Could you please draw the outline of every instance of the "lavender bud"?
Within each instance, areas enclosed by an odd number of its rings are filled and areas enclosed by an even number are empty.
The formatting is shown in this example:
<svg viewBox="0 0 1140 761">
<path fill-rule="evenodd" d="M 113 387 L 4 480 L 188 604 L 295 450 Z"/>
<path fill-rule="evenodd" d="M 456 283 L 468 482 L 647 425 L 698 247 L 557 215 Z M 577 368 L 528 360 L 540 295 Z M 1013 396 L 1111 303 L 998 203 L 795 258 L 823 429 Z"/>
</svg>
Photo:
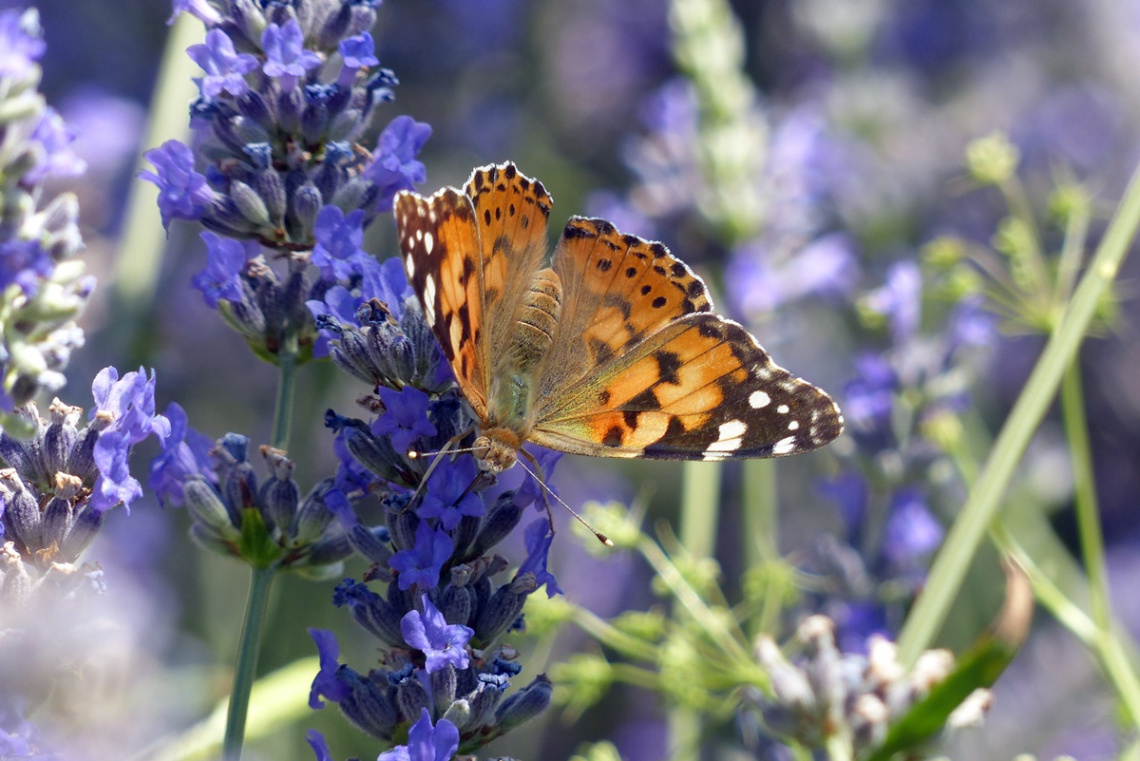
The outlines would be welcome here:
<svg viewBox="0 0 1140 761">
<path fill-rule="evenodd" d="M 284 183 L 279 173 L 270 167 L 260 171 L 256 176 L 255 181 L 257 192 L 264 201 L 273 224 L 279 226 L 283 224 L 287 205 L 286 195 Z"/>
<path fill-rule="evenodd" d="M 338 706 L 347 719 L 365 732 L 382 739 L 389 739 L 399 720 L 399 716 L 397 710 L 384 689 L 371 680 L 362 679 L 359 675 L 353 674 L 352 689 L 349 696 L 341 700 Z"/>
<path fill-rule="evenodd" d="M 257 228 L 267 227 L 271 226 L 268 209 L 264 201 L 253 188 L 243 182 L 235 180 L 231 182 L 230 189 L 231 198 L 246 220 Z"/>
<path fill-rule="evenodd" d="M 552 696 L 553 686 L 551 682 L 544 674 L 540 674 L 526 688 L 506 699 L 496 713 L 503 728 L 508 729 L 518 726 L 533 718 L 542 712 L 549 706 Z"/>
<path fill-rule="evenodd" d="M 431 690 L 437 714 L 444 714 L 454 701 L 456 696 L 456 668 L 448 662 L 444 667 L 433 672 L 429 675 Z"/>
<path fill-rule="evenodd" d="M 184 496 L 185 504 L 194 520 L 196 525 L 230 542 L 237 542 L 240 538 L 240 531 L 236 526 L 240 525 L 240 515 L 232 514 L 207 481 L 199 477 L 188 479 L 184 486 Z"/>
<path fill-rule="evenodd" d="M 432 704 L 431 697 L 419 679 L 413 674 L 402 680 L 396 690 L 396 704 L 401 715 L 406 718 L 420 715 L 421 711 L 425 708 L 431 711 Z"/>
</svg>

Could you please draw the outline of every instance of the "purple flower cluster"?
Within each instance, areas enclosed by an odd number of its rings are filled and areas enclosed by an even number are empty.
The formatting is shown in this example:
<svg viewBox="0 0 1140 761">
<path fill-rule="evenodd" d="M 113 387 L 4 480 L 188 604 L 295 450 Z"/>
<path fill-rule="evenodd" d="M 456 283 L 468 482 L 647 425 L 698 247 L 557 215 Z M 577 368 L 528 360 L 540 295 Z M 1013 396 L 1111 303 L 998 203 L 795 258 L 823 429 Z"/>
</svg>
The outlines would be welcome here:
<svg viewBox="0 0 1140 761">
<path fill-rule="evenodd" d="M 820 604 L 839 626 L 839 640 L 845 649 L 857 650 L 871 632 L 893 633 L 925 578 L 926 566 L 945 535 L 935 507 L 945 491 L 931 485 L 930 473 L 947 463 L 944 440 L 938 440 L 943 427 L 969 405 L 969 386 L 996 334 L 996 317 L 983 311 L 976 297 L 970 295 L 951 307 L 940 333 L 923 331 L 922 314 L 932 310 L 927 293 L 931 289 L 918 265 L 906 259 L 888 268 L 885 284 L 865 294 L 859 303 L 867 321 L 884 327 L 891 340 L 881 353 L 865 353 L 855 360 L 855 376 L 848 381 L 841 396 L 848 432 L 857 447 L 842 471 L 820 488 L 837 505 L 845 530 L 843 537 L 822 536 L 815 544 L 811 563 L 827 593 Z"/>
<path fill-rule="evenodd" d="M 303 570 L 308 576 L 323 577 L 336 576 L 343 571 L 342 561 L 353 552 L 343 526 L 335 519 L 340 505 L 347 500 L 331 479 L 322 480 L 304 496 L 293 477 L 294 463 L 278 450 L 262 446 L 261 451 L 270 475 L 260 484 L 253 466 L 248 460 L 249 438 L 234 433 L 226 434 L 214 444 L 187 424 L 185 412 L 173 402 L 166 411 L 171 422 L 171 435 L 165 440 L 162 453 L 152 461 L 148 485 L 159 498 L 173 505 L 186 506 L 193 520 L 191 536 L 207 549 L 243 559 L 256 567 L 272 566 L 292 570 Z"/>
<path fill-rule="evenodd" d="M 83 245 L 77 224 L 78 208 L 74 195 L 62 194 L 44 204 L 42 183 L 51 179 L 73 177 L 83 172 L 86 166 L 71 149 L 72 136 L 57 113 L 46 105 L 37 90 L 41 73 L 37 62 L 45 50 L 36 10 L 0 12 L 0 194 L 3 198 L 0 225 L 0 358 L 0 424 L 16 431 L 23 422 L 9 413 L 41 392 L 54 393 L 65 385 L 64 373 L 73 351 L 84 344 L 83 331 L 75 324 L 94 287 L 94 279 L 83 274 L 83 264 L 70 259 Z"/>
<path fill-rule="evenodd" d="M 0 479 L 0 539 L 10 542 L 20 561 L 15 567 L 0 570 L 0 587 L 6 595 L 22 596 L 24 586 L 38 581 L 27 569 L 46 574 L 62 565 L 75 563 L 102 525 L 107 512 L 121 504 L 125 507 L 142 495 L 142 486 L 128 471 L 128 458 L 133 447 L 151 435 L 165 441 L 170 433 L 170 423 L 164 416 L 155 414 L 153 374 L 149 379 L 142 370 L 119 377 L 113 366 L 100 371 L 93 384 L 95 403 L 89 414 L 90 421 L 80 429 L 77 424 L 83 409 L 54 401 L 45 420 L 32 403 L 18 410 L 35 434 L 25 441 L 0 431 L 0 459 L 7 468 Z"/>
<path fill-rule="evenodd" d="M 380 277 L 377 261 L 362 249 L 363 230 L 379 215 L 388 212 L 395 193 L 425 179 L 425 167 L 416 158 L 432 131 L 429 126 L 404 115 L 394 118 L 371 149 L 362 144 L 379 104 L 391 99 L 396 80 L 390 70 L 380 68 L 369 31 L 376 19 L 377 1 L 321 0 L 299 12 L 292 4 L 179 2 L 175 10 L 197 16 L 208 28 L 205 42 L 191 47 L 187 53 L 205 72 L 197 81 L 200 96 L 191 109 L 193 147 L 172 140 L 146 154 L 155 169 L 139 175 L 157 185 L 164 226 L 177 219 L 199 222 L 206 227 L 207 266 L 192 280 L 211 307 L 218 308 L 261 357 L 272 358 L 294 341 L 303 353 L 319 340 L 305 301 L 323 301 L 335 285 L 363 302 L 376 296 L 373 286 Z M 276 252 L 272 260 L 261 253 L 264 247 Z"/>
</svg>

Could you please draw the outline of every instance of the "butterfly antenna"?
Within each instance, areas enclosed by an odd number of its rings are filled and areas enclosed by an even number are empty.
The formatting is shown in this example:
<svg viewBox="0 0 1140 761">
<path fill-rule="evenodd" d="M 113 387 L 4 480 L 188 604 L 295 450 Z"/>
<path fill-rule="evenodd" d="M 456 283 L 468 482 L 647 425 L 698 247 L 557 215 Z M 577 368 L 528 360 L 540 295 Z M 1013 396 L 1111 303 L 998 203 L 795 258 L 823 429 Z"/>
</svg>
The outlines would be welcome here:
<svg viewBox="0 0 1140 761">
<path fill-rule="evenodd" d="M 614 546 L 613 541 L 597 530 L 554 492 L 547 485 L 540 465 L 535 457 L 529 452 L 521 448 L 520 451 L 531 464 L 535 467 L 535 471 L 530 470 L 521 460 L 517 460 L 521 467 L 538 482 L 542 490 L 543 499 L 550 523 L 551 534 L 554 533 L 553 513 L 548 497 L 552 497 L 563 507 L 581 524 L 588 530 L 604 545 L 610 547 Z"/>
</svg>

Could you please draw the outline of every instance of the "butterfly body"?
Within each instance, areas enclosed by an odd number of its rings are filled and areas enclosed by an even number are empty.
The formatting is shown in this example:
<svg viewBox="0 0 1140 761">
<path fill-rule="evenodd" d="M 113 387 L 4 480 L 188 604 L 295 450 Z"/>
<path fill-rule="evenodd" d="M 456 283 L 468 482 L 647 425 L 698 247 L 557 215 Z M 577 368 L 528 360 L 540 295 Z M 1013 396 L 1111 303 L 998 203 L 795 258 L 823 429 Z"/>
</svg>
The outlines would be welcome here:
<svg viewBox="0 0 1140 761">
<path fill-rule="evenodd" d="M 788 455 L 824 446 L 842 431 L 842 417 L 827 393 L 779 368 L 743 327 L 714 313 L 704 282 L 662 245 L 621 233 L 605 220 L 571 217 L 549 267 L 544 267 L 547 221 L 553 201 L 540 183 L 525 177 L 510 163 L 476 169 L 463 191 L 446 187 L 428 198 L 406 191 L 396 196 L 395 213 L 405 270 L 461 389 L 481 425 L 474 451 L 482 469 L 496 473 L 511 466 L 526 441 L 571 453 L 599 456 L 711 460 Z"/>
</svg>

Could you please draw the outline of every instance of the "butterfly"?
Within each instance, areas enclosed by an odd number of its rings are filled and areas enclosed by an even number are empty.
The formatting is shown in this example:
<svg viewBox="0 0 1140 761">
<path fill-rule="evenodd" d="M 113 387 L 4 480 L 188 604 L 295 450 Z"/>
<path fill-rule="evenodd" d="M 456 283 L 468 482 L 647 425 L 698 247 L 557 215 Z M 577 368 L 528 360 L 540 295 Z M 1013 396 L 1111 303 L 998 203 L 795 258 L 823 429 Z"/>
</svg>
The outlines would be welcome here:
<svg viewBox="0 0 1140 761">
<path fill-rule="evenodd" d="M 719 460 L 792 455 L 821 447 L 840 435 L 844 422 L 836 404 L 824 391 L 777 366 L 746 328 L 715 313 L 705 283 L 660 243 L 621 233 L 605 219 L 570 217 L 549 267 L 545 267 L 551 196 L 540 182 L 526 177 L 509 163 L 476 168 L 463 190 L 446 186 L 429 197 L 402 190 L 393 201 L 398 237 L 407 276 L 480 427 L 473 449 L 481 470 L 494 475 L 512 466 L 525 442 L 579 455 L 690 460 Z"/>
</svg>

